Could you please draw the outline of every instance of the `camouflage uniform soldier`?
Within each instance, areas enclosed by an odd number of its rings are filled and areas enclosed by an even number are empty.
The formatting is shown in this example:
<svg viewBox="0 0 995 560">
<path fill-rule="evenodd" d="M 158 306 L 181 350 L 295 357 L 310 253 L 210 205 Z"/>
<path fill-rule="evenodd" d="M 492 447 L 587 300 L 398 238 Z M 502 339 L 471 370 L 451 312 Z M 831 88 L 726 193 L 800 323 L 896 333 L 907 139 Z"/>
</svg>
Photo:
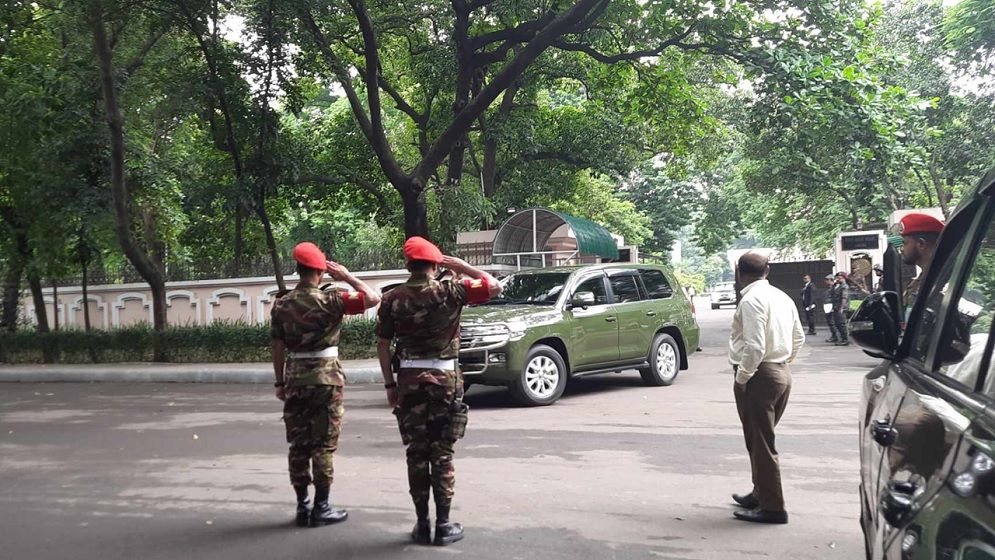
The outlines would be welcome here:
<svg viewBox="0 0 995 560">
<path fill-rule="evenodd" d="M 341 325 L 344 315 L 361 313 L 379 303 L 380 298 L 371 288 L 351 274 L 344 266 L 328 261 L 318 247 L 311 243 L 305 242 L 296 246 L 293 253 L 298 264 L 299 284 L 274 302 L 271 317 L 272 354 L 276 381 L 276 395 L 284 404 L 284 418 L 289 449 L 289 468 L 291 482 L 297 495 L 297 526 L 314 526 L 325 525 L 345 520 L 348 512 L 331 508 L 328 501 L 333 475 L 333 454 L 336 449 L 344 410 L 343 397 L 344 378 L 337 356 Z M 357 292 L 322 291 L 318 287 L 325 271 L 333 278 L 350 284 Z M 314 509 L 309 511 L 308 486 L 313 481 L 315 488 Z"/>
<path fill-rule="evenodd" d="M 849 287 L 847 283 L 847 274 L 841 271 L 836 273 L 835 278 L 835 283 L 831 289 L 832 316 L 836 332 L 839 338 L 835 344 L 838 346 L 845 346 L 849 345 L 845 311 L 849 308 L 850 296 Z"/>
<path fill-rule="evenodd" d="M 433 542 L 429 517 L 429 496 L 434 493 L 437 517 L 434 544 L 442 546 L 461 540 L 464 533 L 461 524 L 450 522 L 449 517 L 455 482 L 455 470 L 453 464 L 454 445 L 465 429 L 467 407 L 462 403 L 463 381 L 457 369 L 459 345 L 459 321 L 464 304 L 483 302 L 500 293 L 502 287 L 492 276 L 455 258 L 443 256 L 437 247 L 419 237 L 413 237 L 405 243 L 404 251 L 411 277 L 405 284 L 396 287 L 386 294 L 378 314 L 378 354 L 390 403 L 397 418 L 402 441 L 407 447 L 407 466 L 410 492 L 415 506 L 417 522 L 411 536 L 415 542 L 426 545 Z M 464 274 L 470 278 L 456 281 L 434 279 L 440 264 L 457 274 Z M 392 364 L 397 361 L 398 378 L 395 384 Z M 391 354 L 392 340 L 396 346 Z"/>
</svg>

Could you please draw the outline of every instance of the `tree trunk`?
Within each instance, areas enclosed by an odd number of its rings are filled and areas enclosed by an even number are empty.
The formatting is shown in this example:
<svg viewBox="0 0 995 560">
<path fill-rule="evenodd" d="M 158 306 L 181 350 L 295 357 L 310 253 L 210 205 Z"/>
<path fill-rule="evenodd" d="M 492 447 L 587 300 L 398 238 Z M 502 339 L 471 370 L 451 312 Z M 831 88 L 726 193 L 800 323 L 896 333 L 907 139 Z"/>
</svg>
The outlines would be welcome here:
<svg viewBox="0 0 995 560">
<path fill-rule="evenodd" d="M 53 294 L 53 320 L 54 330 L 57 331 L 60 329 L 59 314 L 59 307 L 60 309 L 57 287 L 57 281 L 53 278 L 51 282 Z"/>
<path fill-rule="evenodd" d="M 166 325 L 165 279 L 162 260 L 154 260 L 138 243 L 132 229 L 131 197 L 126 183 L 125 168 L 125 147 L 122 116 L 120 111 L 114 79 L 113 56 L 108 40 L 99 4 L 93 3 L 93 11 L 90 15 L 95 49 L 99 65 L 99 74 L 110 136 L 111 189 L 116 220 L 115 229 L 119 242 L 125 255 L 142 277 L 150 286 L 153 296 L 154 328 L 158 331 L 164 330 Z M 154 361 L 165 361 L 165 356 L 157 344 L 154 353 Z"/>
<path fill-rule="evenodd" d="M 85 258 L 81 260 L 82 280 L 82 296 L 84 324 L 84 331 L 91 331 L 91 320 L 89 308 L 88 289 L 88 262 Z"/>
<path fill-rule="evenodd" d="M 41 279 L 37 274 L 29 272 L 28 277 L 29 288 L 30 288 L 35 309 L 37 328 L 37 332 L 49 332 L 50 330 L 47 318 L 47 308 L 45 304 L 42 290 Z"/>
<path fill-rule="evenodd" d="M 464 0 L 454 0 L 453 5 L 455 14 L 453 35 L 455 42 L 458 68 L 455 86 L 454 102 L 452 107 L 454 118 L 461 113 L 469 102 L 474 70 L 473 61 L 473 52 L 469 37 L 469 10 Z M 468 138 L 465 133 L 454 142 L 449 155 L 446 186 L 455 186 L 461 183 Z"/>
<path fill-rule="evenodd" d="M 405 236 L 407 238 L 414 236 L 429 237 L 426 200 L 424 191 L 413 184 L 409 184 L 404 188 L 398 188 L 401 194 L 403 205 Z"/>
<path fill-rule="evenodd" d="M 232 266 L 236 275 L 242 270 L 244 247 L 243 232 L 244 218 L 242 205 L 237 202 L 235 212 L 234 251 L 234 256 Z"/>
<path fill-rule="evenodd" d="M 257 214 L 261 221 L 263 226 L 267 245 L 273 266 L 276 280 L 279 290 L 284 291 L 286 287 L 282 271 L 282 268 L 272 227 L 268 214 L 265 208 L 265 199 L 257 200 Z"/>
<path fill-rule="evenodd" d="M 3 307 L 2 316 L 0 316 L 0 328 L 13 332 L 17 327 L 18 312 L 20 301 L 20 283 L 23 271 L 23 266 L 19 258 L 15 257 L 12 261 L 10 267 L 4 279 L 3 294 Z"/>
<path fill-rule="evenodd" d="M 937 196 L 938 202 L 945 219 L 949 218 L 950 214 L 949 203 L 948 205 L 949 197 L 941 177 L 936 169 L 935 160 L 931 160 L 928 169 Z"/>
</svg>

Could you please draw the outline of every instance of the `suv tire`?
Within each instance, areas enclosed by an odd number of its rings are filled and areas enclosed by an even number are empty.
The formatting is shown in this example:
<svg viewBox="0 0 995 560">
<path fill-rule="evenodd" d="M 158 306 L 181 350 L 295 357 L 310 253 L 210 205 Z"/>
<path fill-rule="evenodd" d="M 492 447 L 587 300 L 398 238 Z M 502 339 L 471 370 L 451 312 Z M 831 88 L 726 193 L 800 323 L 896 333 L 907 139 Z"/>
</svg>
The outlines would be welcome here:
<svg viewBox="0 0 995 560">
<path fill-rule="evenodd" d="M 673 384 L 679 372 L 680 366 L 680 351 L 678 345 L 670 335 L 661 333 L 656 336 L 651 347 L 648 360 L 650 367 L 639 369 L 640 374 L 645 384 L 649 386 L 668 386 Z"/>
<path fill-rule="evenodd" d="M 525 406 L 543 406 L 552 404 L 561 397 L 567 383 L 568 372 L 563 358 L 556 350 L 549 346 L 540 344 L 531 348 L 525 360 L 525 365 L 521 374 L 510 386 L 511 393 L 516 402 Z"/>
</svg>

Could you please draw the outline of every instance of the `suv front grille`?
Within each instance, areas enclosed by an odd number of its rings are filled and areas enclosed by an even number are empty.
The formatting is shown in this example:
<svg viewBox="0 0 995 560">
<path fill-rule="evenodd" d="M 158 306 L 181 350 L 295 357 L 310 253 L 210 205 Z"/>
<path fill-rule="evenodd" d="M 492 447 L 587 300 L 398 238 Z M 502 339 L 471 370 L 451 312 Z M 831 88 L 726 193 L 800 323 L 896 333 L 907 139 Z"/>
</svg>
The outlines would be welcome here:
<svg viewBox="0 0 995 560">
<path fill-rule="evenodd" d="M 510 330 L 507 326 L 498 324 L 463 324 L 460 328 L 460 346 L 461 350 L 476 350 L 500 347 L 508 342 L 510 337 Z"/>
</svg>

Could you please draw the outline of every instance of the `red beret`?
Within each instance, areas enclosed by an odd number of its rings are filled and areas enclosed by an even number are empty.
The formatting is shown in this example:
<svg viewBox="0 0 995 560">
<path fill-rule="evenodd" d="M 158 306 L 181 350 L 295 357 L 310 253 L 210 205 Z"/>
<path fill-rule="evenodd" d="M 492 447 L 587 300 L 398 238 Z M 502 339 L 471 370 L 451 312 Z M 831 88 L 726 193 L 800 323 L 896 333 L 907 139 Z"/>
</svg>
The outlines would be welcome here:
<svg viewBox="0 0 995 560">
<path fill-rule="evenodd" d="M 410 261 L 425 261 L 437 264 L 441 263 L 443 259 L 443 255 L 439 248 L 429 241 L 421 237 L 415 236 L 406 240 L 404 247 L 404 254 L 406 259 Z"/>
<path fill-rule="evenodd" d="M 296 245 L 293 250 L 293 258 L 300 264 L 307 267 L 323 271 L 327 268 L 327 258 L 317 245 L 311 242 L 303 242 Z"/>
<path fill-rule="evenodd" d="M 926 233 L 941 233 L 944 228 L 943 222 L 927 214 L 919 213 L 911 213 L 903 217 L 900 221 L 898 226 L 899 234 L 903 236 Z"/>
</svg>

